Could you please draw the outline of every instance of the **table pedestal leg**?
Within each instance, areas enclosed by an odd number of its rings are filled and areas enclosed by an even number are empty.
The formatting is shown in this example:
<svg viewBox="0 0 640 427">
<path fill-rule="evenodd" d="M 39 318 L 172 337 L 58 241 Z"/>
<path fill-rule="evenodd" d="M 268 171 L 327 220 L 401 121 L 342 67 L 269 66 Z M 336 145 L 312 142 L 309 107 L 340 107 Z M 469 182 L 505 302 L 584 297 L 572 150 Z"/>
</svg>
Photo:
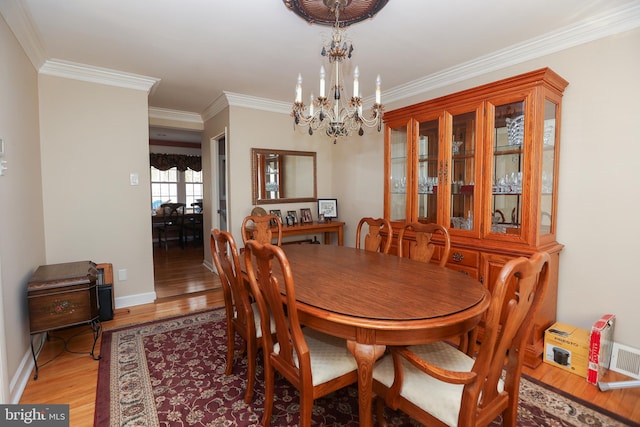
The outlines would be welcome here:
<svg viewBox="0 0 640 427">
<path fill-rule="evenodd" d="M 359 425 L 362 427 L 373 427 L 372 408 L 372 374 L 375 361 L 385 352 L 385 345 L 363 344 L 351 340 L 347 340 L 347 346 L 350 352 L 353 354 L 358 366 L 358 388 L 359 410 Z"/>
</svg>

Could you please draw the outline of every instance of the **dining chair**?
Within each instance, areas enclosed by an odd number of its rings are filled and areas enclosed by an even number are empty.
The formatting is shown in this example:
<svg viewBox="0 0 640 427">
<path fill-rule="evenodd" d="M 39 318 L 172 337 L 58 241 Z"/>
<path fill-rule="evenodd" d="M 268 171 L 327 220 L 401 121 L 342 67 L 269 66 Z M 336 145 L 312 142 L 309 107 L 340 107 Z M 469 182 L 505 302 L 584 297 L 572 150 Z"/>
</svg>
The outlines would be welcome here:
<svg viewBox="0 0 640 427">
<path fill-rule="evenodd" d="M 275 322 L 275 340 L 267 331 L 263 323 L 263 334 L 265 393 L 264 413 L 262 421 L 262 426 L 269 426 L 271 421 L 274 392 L 275 369 L 299 391 L 300 407 L 300 426 L 306 427 L 311 425 L 312 408 L 314 400 L 356 382 L 358 378 L 356 361 L 347 348 L 345 340 L 321 333 L 310 328 L 301 326 L 298 315 L 295 288 L 291 267 L 282 248 L 271 244 L 263 244 L 251 239 L 245 248 L 245 264 L 251 287 L 258 303 L 260 314 L 264 319 L 270 312 Z M 286 316 L 283 301 L 282 291 L 286 291 Z"/>
<path fill-rule="evenodd" d="M 440 260 L 439 265 L 445 267 L 448 260 L 451 245 L 448 230 L 443 226 L 433 223 L 426 224 L 424 223 L 415 222 L 407 224 L 399 231 L 398 240 L 398 256 L 418 260 L 424 262 L 430 262 L 437 246 L 433 243 L 432 238 L 434 234 L 440 234 L 443 239 L 443 248 L 440 254 Z M 407 232 L 414 232 L 415 240 L 405 239 Z"/>
<path fill-rule="evenodd" d="M 230 375 L 232 371 L 235 352 L 235 336 L 236 332 L 243 339 L 246 350 L 248 371 L 247 376 L 247 386 L 244 399 L 246 403 L 250 403 L 252 399 L 256 373 L 257 350 L 262 346 L 262 336 L 261 317 L 256 302 L 252 302 L 248 286 L 244 279 L 240 269 L 240 262 L 237 247 L 233 237 L 229 232 L 213 229 L 211 233 L 210 242 L 213 258 L 222 286 L 225 304 L 227 328 L 227 342 L 226 375 Z M 268 331 L 275 332 L 275 323 L 268 322 Z"/>
<path fill-rule="evenodd" d="M 244 218 L 241 227 L 241 236 L 245 245 L 250 240 L 255 240 L 261 243 L 273 243 L 274 239 L 277 245 L 281 247 L 282 241 L 282 223 L 280 218 L 276 215 L 272 214 L 266 215 L 250 215 Z M 273 227 L 276 227 L 276 233 L 275 238 Z"/>
<path fill-rule="evenodd" d="M 192 214 L 188 216 L 185 216 L 184 224 L 185 244 L 190 234 L 192 237 L 192 241 L 194 245 L 198 245 L 203 242 L 203 218 L 202 203 L 198 202 L 191 204 L 192 210 Z"/>
<path fill-rule="evenodd" d="M 363 249 L 370 251 L 379 252 L 386 254 L 388 253 L 391 246 L 392 238 L 392 232 L 391 223 L 386 218 L 378 218 L 364 217 L 358 223 L 356 235 L 356 248 L 359 249 L 363 243 Z M 361 234 L 364 232 L 365 224 L 368 229 L 363 242 L 361 242 Z M 387 233 L 386 237 L 381 234 L 382 230 Z"/>
<path fill-rule="evenodd" d="M 184 225 L 185 203 L 164 203 L 160 206 L 162 214 L 162 221 L 159 225 L 155 227 L 158 237 L 159 247 L 162 247 L 162 241 L 164 236 L 165 248 L 168 251 L 168 235 L 173 232 L 177 233 L 179 241 L 180 247 L 184 248 Z"/>
<path fill-rule="evenodd" d="M 404 347 L 391 347 L 389 356 L 384 357 L 375 364 L 373 374 L 373 389 L 379 398 L 377 402 L 378 418 L 384 427 L 383 402 L 393 409 L 399 409 L 426 426 L 486 426 L 501 414 L 503 418 L 503 426 L 516 426 L 520 378 L 524 356 L 523 348 L 532 331 L 534 316 L 544 297 L 549 277 L 549 253 L 537 252 L 529 259 L 522 257 L 510 260 L 501 270 L 494 286 L 489 307 L 485 315 L 485 331 L 474 358 L 446 342 L 440 342 Z"/>
</svg>

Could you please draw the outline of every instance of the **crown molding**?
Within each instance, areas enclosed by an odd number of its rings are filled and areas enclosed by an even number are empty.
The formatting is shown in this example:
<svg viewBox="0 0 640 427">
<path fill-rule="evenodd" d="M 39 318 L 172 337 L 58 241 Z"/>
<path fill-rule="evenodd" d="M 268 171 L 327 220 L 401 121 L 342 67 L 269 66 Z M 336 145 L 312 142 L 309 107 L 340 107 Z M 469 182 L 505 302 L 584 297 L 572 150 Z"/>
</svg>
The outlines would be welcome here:
<svg viewBox="0 0 640 427">
<path fill-rule="evenodd" d="M 203 121 L 201 114 L 191 112 L 176 110 L 166 109 L 155 107 L 149 107 L 149 117 L 154 119 L 176 121 L 186 123 L 196 124 L 202 127 Z"/>
<path fill-rule="evenodd" d="M 43 74 L 83 81 L 144 91 L 150 93 L 161 80 L 156 78 L 133 74 L 105 68 L 97 67 L 66 61 L 52 59 L 47 61 L 39 68 L 39 73 Z"/>
<path fill-rule="evenodd" d="M 20 0 L 2 0 L 0 3 L 0 12 L 11 29 L 35 69 L 38 70 L 47 59 L 46 50 L 39 33 L 33 24 L 33 20 L 28 10 Z"/>
<path fill-rule="evenodd" d="M 614 35 L 640 27 L 640 3 L 628 6 L 620 7 L 610 13 L 557 30 L 475 59 L 382 92 L 385 102 L 391 103 L 448 85 L 462 81 L 533 59 L 548 55 L 606 37 Z"/>
<path fill-rule="evenodd" d="M 243 107 L 248 108 L 272 112 L 289 114 L 291 111 L 291 103 L 279 101 L 231 92 L 223 91 L 224 92 L 207 107 L 202 114 L 202 117 L 205 121 L 213 117 L 229 106 Z"/>
</svg>

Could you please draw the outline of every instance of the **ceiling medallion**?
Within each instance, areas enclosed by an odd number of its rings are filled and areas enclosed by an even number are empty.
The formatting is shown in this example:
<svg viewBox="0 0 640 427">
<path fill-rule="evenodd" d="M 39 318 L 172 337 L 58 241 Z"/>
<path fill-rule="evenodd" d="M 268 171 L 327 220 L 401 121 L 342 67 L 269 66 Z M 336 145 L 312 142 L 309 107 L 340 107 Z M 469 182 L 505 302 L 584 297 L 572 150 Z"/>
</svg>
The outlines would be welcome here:
<svg viewBox="0 0 640 427">
<path fill-rule="evenodd" d="M 287 0 L 283 0 L 284 4 L 291 10 L 299 16 L 310 23 L 329 26 L 335 26 L 335 8 L 340 7 L 340 26 L 345 27 L 373 17 L 378 12 L 388 3 L 388 0 Z"/>
</svg>

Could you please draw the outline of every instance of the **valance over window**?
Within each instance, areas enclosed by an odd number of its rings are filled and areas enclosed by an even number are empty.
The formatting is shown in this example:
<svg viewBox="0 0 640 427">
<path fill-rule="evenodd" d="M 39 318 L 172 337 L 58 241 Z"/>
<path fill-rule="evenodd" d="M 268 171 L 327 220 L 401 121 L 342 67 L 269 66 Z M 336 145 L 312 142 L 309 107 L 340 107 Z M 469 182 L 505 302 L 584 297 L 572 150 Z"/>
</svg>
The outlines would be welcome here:
<svg viewBox="0 0 640 427">
<path fill-rule="evenodd" d="M 176 166 L 179 171 L 184 171 L 188 168 L 195 171 L 202 171 L 202 165 L 201 156 L 190 155 L 172 154 L 150 153 L 150 162 L 151 166 L 164 171 Z"/>
</svg>

